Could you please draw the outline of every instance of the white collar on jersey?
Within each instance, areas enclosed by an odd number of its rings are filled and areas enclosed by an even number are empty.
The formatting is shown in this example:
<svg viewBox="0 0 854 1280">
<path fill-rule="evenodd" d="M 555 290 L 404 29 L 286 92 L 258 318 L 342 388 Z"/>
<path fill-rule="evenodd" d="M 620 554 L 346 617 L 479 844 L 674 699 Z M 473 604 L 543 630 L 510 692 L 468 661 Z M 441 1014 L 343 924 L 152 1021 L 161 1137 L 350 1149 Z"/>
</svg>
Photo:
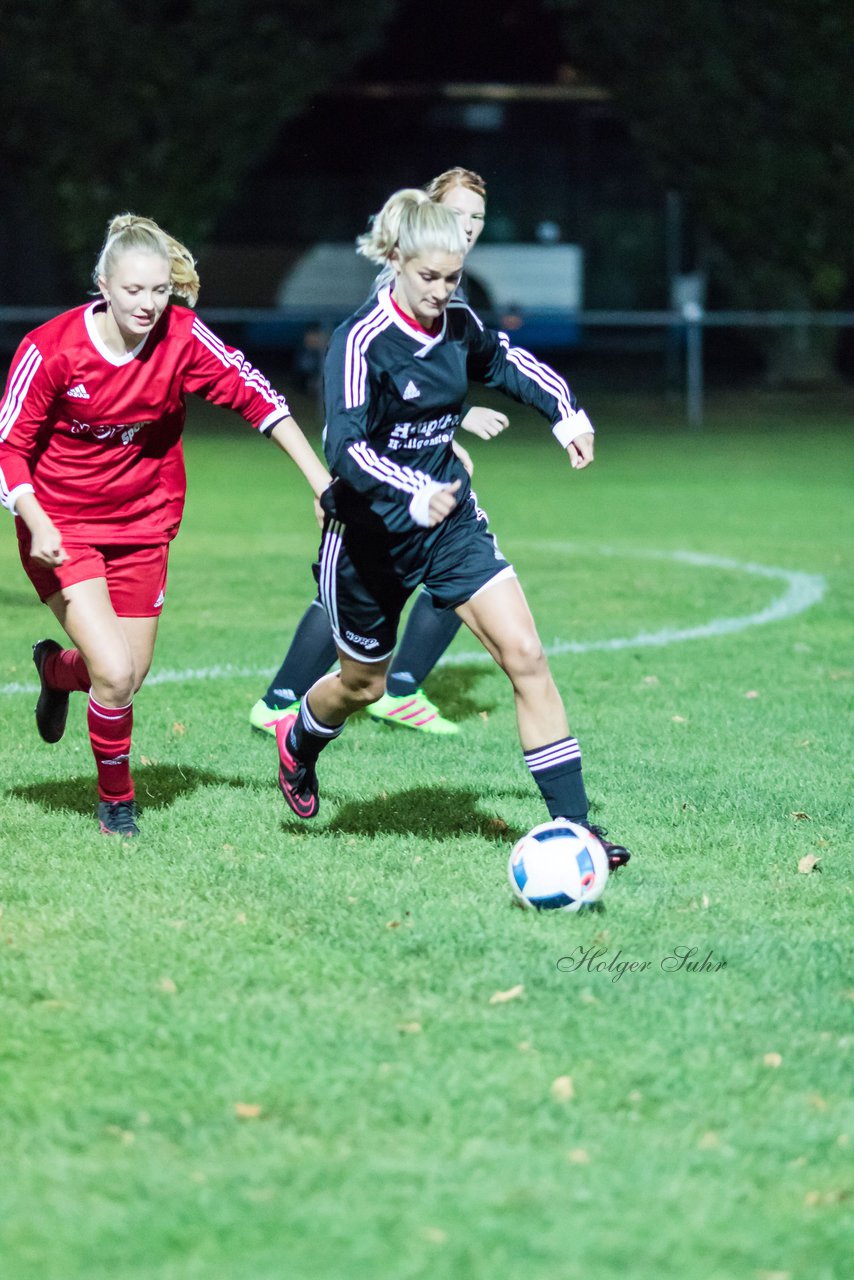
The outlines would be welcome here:
<svg viewBox="0 0 854 1280">
<path fill-rule="evenodd" d="M 95 311 L 107 307 L 103 300 L 95 300 L 84 312 L 85 325 L 91 341 L 100 355 L 113 366 L 123 366 L 135 358 L 142 350 L 148 338 L 150 332 L 145 334 L 137 345 L 123 356 L 119 356 L 109 349 L 99 334 L 95 320 Z"/>
<path fill-rule="evenodd" d="M 377 298 L 379 304 L 395 325 L 421 347 L 420 351 L 415 354 L 420 357 L 426 355 L 433 347 L 444 339 L 447 326 L 447 314 L 443 312 L 441 329 L 433 336 L 416 329 L 406 322 L 399 314 L 391 300 L 391 284 L 383 287 L 378 291 Z"/>
</svg>

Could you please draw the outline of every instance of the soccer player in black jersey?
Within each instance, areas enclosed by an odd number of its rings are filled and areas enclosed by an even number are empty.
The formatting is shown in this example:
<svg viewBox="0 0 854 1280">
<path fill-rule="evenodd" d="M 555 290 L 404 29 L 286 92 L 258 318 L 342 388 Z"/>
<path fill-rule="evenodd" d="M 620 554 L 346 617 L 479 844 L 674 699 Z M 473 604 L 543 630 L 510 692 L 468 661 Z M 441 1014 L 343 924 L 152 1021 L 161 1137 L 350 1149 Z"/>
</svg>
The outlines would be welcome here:
<svg viewBox="0 0 854 1280">
<path fill-rule="evenodd" d="M 465 237 L 455 215 L 419 190 L 402 190 L 389 199 L 359 243 L 361 253 L 392 271 L 391 282 L 334 332 L 325 363 L 326 455 L 334 480 L 320 498 L 326 516 L 315 575 L 335 639 L 341 669 L 316 681 L 297 710 L 276 724 L 280 788 L 288 805 L 300 818 L 314 817 L 319 805 L 316 765 L 319 754 L 342 730 L 347 718 L 382 696 L 400 616 L 409 594 L 422 582 L 438 606 L 454 610 L 511 679 L 518 727 L 525 760 L 552 816 L 590 826 L 578 741 L 570 735 L 566 714 L 515 571 L 501 553 L 452 446 L 471 377 L 541 411 L 576 470 L 593 462 L 593 429 L 562 377 L 524 349 L 511 347 L 507 335 L 488 330 L 465 302 L 454 298 L 465 254 Z M 624 847 L 603 839 L 612 868 L 626 864 L 630 855 Z"/>
<path fill-rule="evenodd" d="M 442 716 L 421 686 L 450 644 L 462 624 L 454 611 L 436 608 L 426 589 L 417 594 L 399 645 L 386 678 L 386 693 L 366 710 L 376 720 L 430 734 L 455 734 L 460 731 L 454 722 Z M 318 597 L 309 606 L 297 626 L 286 655 L 263 696 L 251 708 L 249 718 L 253 729 L 274 735 L 276 723 L 333 664 L 336 657 L 335 643 L 327 616 Z M 456 166 L 434 177 L 425 188 L 430 199 L 451 209 L 457 217 L 466 240 L 466 253 L 476 245 L 484 226 L 486 191 L 484 180 L 471 170 Z M 507 416 L 494 409 L 476 406 L 466 412 L 460 426 L 483 439 L 493 438 L 509 425 Z M 469 470 L 468 456 L 456 441 L 454 447 Z"/>
</svg>

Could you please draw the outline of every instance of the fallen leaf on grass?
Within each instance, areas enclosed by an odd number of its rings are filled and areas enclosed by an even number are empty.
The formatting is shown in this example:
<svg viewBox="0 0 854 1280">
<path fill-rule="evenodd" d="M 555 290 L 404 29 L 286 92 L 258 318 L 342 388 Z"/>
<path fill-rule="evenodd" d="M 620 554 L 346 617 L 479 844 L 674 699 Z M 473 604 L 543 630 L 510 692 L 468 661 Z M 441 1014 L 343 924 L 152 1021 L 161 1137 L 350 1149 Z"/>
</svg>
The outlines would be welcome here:
<svg viewBox="0 0 854 1280">
<path fill-rule="evenodd" d="M 238 911 L 235 917 L 235 922 L 244 926 L 247 922 L 247 917 L 245 911 Z"/>
<path fill-rule="evenodd" d="M 236 1117 L 242 1119 L 254 1119 L 260 1117 L 263 1108 L 258 1104 L 238 1102 L 234 1106 L 234 1112 Z"/>
<path fill-rule="evenodd" d="M 849 1193 L 843 1189 L 830 1189 L 823 1191 L 815 1190 L 811 1190 L 807 1192 L 804 1198 L 804 1204 L 809 1207 L 837 1204 L 843 1202 L 849 1198 Z"/>
<path fill-rule="evenodd" d="M 573 1148 L 568 1153 L 567 1157 L 570 1163 L 582 1165 L 590 1164 L 590 1158 L 588 1153 L 585 1149 L 579 1148 Z"/>
<path fill-rule="evenodd" d="M 556 1101 L 565 1102 L 573 1099 L 575 1095 L 573 1083 L 571 1077 L 567 1075 L 563 1075 L 556 1078 L 552 1083 L 550 1089 L 551 1097 Z"/>
<path fill-rule="evenodd" d="M 163 976 L 158 983 L 158 988 L 163 994 L 173 995 L 177 993 L 177 987 L 174 981 L 169 976 Z"/>
<path fill-rule="evenodd" d="M 491 818 L 486 824 L 486 830 L 489 835 L 505 835 L 509 830 L 508 825 L 502 818 Z"/>
<path fill-rule="evenodd" d="M 478 712 L 479 717 L 486 723 L 489 719 L 489 713 L 485 711 Z"/>
<path fill-rule="evenodd" d="M 427 1242 L 439 1245 L 446 1243 L 448 1238 L 447 1232 L 438 1227 L 432 1226 L 426 1226 L 420 1229 L 420 1236 Z"/>
<path fill-rule="evenodd" d="M 154 763 L 151 759 L 143 755 L 142 754 L 139 758 L 140 764 L 144 766 L 150 766 Z"/>
<path fill-rule="evenodd" d="M 172 733 L 178 736 L 183 736 L 186 732 L 186 728 L 184 724 L 180 722 L 174 722 L 172 728 Z"/>
<path fill-rule="evenodd" d="M 687 723 L 687 719 L 679 715 L 675 715 L 671 717 L 671 718 L 674 723 L 678 723 L 682 724 Z"/>
<path fill-rule="evenodd" d="M 490 1005 L 502 1004 L 517 998 L 524 993 L 524 984 L 518 984 L 506 990 L 494 992 L 489 1001 Z"/>
<path fill-rule="evenodd" d="M 802 856 L 798 863 L 798 872 L 805 875 L 811 874 L 815 869 L 819 869 L 818 865 L 821 861 L 820 857 L 810 853 Z"/>
<path fill-rule="evenodd" d="M 798 821 L 811 820 L 811 818 L 809 814 L 803 811 L 792 811 L 789 816 L 794 820 Z"/>
<path fill-rule="evenodd" d="M 411 1021 L 397 1024 L 397 1030 L 403 1034 L 419 1034 L 422 1030 L 422 1025 L 416 1021 Z"/>
<path fill-rule="evenodd" d="M 656 686 L 660 684 L 660 681 L 658 677 L 654 675 L 647 675 L 642 678 L 642 683 L 651 686 Z"/>
<path fill-rule="evenodd" d="M 123 1145 L 131 1145 L 135 1140 L 135 1135 L 131 1130 L 126 1130 L 114 1124 L 106 1125 L 106 1131 L 120 1140 Z"/>
<path fill-rule="evenodd" d="M 763 1061 L 765 1066 L 776 1069 L 780 1067 L 783 1060 L 781 1055 L 777 1052 L 769 1052 L 764 1055 Z"/>
<path fill-rule="evenodd" d="M 721 1146 L 721 1142 L 719 1134 L 714 1131 L 708 1131 L 699 1138 L 697 1145 L 698 1149 L 703 1150 L 718 1150 Z"/>
<path fill-rule="evenodd" d="M 745 692 L 744 697 L 748 699 L 756 699 L 760 697 L 759 691 L 754 690 L 750 690 Z"/>
</svg>

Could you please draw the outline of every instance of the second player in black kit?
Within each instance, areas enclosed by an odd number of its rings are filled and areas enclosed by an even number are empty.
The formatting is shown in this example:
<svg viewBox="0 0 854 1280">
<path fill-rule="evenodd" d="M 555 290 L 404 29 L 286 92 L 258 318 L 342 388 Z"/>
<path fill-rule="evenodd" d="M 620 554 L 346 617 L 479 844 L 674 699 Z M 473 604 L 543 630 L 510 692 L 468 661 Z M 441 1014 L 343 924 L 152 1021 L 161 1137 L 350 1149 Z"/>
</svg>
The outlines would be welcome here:
<svg viewBox="0 0 854 1280">
<path fill-rule="evenodd" d="M 454 609 L 511 678 L 524 757 L 552 818 L 563 817 L 590 827 L 578 741 L 570 735 L 564 710 L 515 571 L 501 553 L 452 446 L 471 378 L 541 412 L 577 470 L 593 461 L 593 430 L 562 377 L 523 348 L 513 348 L 505 334 L 488 330 L 465 302 L 454 298 L 466 246 L 455 215 L 417 190 L 404 190 L 391 197 L 359 243 L 363 254 L 392 269 L 392 280 L 333 334 L 325 365 L 325 450 L 334 481 L 321 497 L 325 520 L 316 574 L 321 602 L 329 615 L 341 669 L 316 681 L 296 712 L 275 726 L 280 759 L 279 784 L 286 802 L 301 818 L 315 816 L 319 802 L 315 766 L 320 752 L 341 732 L 347 717 L 382 696 L 402 610 L 410 594 L 423 582 L 437 606 Z M 603 839 L 613 868 L 630 858 L 624 847 Z"/>
</svg>

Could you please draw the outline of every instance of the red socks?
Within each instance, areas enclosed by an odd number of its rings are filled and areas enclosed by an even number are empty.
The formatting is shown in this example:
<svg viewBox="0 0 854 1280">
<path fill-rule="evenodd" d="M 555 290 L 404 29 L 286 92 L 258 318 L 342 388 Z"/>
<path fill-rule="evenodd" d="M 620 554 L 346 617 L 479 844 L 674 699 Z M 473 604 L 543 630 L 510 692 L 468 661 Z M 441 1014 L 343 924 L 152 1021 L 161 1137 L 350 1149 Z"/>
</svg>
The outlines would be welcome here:
<svg viewBox="0 0 854 1280">
<path fill-rule="evenodd" d="M 88 725 L 91 744 L 97 767 L 99 797 L 102 801 L 113 802 L 133 799 L 134 789 L 129 766 L 129 758 L 133 717 L 132 703 L 122 708 L 105 708 L 98 703 L 90 696 L 88 706 Z"/>
<path fill-rule="evenodd" d="M 79 651 L 75 649 L 52 652 L 45 661 L 43 671 L 47 685 L 51 688 L 64 691 L 88 691 L 90 687 L 90 679 L 87 667 Z"/>
</svg>

